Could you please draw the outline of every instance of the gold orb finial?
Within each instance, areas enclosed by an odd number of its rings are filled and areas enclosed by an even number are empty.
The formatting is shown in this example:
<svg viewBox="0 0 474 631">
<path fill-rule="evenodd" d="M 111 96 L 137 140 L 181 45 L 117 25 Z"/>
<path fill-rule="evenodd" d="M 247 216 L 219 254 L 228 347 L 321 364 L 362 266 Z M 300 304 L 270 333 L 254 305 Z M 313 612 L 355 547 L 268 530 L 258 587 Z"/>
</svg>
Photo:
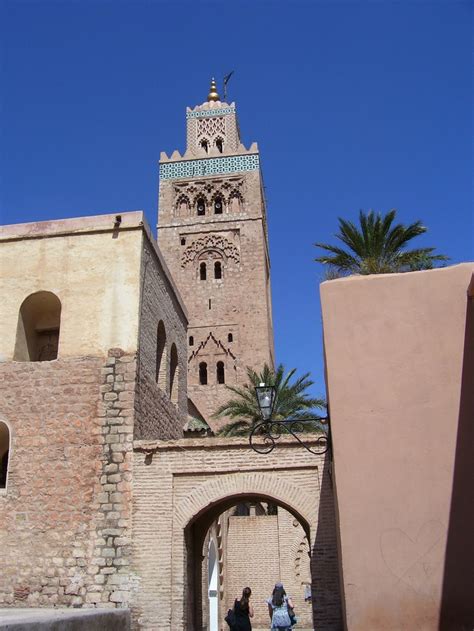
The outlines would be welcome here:
<svg viewBox="0 0 474 631">
<path fill-rule="evenodd" d="M 212 78 L 211 83 L 210 90 L 207 99 L 209 102 L 214 101 L 220 101 L 220 97 L 217 91 L 217 88 L 216 83 L 214 78 Z"/>
</svg>

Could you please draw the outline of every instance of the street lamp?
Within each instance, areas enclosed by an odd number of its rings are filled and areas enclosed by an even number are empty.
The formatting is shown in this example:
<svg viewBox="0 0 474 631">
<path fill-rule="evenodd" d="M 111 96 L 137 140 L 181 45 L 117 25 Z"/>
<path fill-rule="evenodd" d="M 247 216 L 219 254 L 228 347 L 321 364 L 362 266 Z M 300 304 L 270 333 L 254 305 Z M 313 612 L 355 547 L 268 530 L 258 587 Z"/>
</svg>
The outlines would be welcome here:
<svg viewBox="0 0 474 631">
<path fill-rule="evenodd" d="M 270 419 L 273 411 L 273 407 L 275 402 L 275 397 L 276 391 L 275 386 L 269 385 L 268 386 L 264 383 L 260 383 L 259 386 L 255 387 L 257 398 L 258 403 L 261 415 L 263 420 L 266 421 Z"/>
<path fill-rule="evenodd" d="M 288 434 L 292 436 L 308 451 L 315 455 L 323 455 L 330 450 L 330 434 L 329 417 L 298 418 L 279 420 L 273 420 L 272 415 L 276 397 L 276 386 L 260 383 L 255 389 L 260 413 L 263 420 L 254 426 L 249 437 L 249 442 L 252 449 L 258 453 L 267 454 L 274 449 L 278 440 L 284 435 Z M 312 443 L 302 440 L 301 435 L 312 430 L 317 434 L 317 438 L 313 438 Z"/>
</svg>

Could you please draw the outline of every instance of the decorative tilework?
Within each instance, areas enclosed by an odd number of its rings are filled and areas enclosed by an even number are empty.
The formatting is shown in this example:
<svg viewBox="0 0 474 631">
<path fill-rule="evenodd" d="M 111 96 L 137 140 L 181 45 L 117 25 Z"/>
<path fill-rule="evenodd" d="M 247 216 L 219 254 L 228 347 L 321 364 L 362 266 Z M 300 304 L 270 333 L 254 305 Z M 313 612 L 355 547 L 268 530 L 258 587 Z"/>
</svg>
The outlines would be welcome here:
<svg viewBox="0 0 474 631">
<path fill-rule="evenodd" d="M 195 111 L 191 111 L 186 113 L 186 119 L 193 118 L 198 118 L 207 117 L 218 116 L 235 113 L 235 107 L 229 107 L 227 108 L 215 109 L 209 110 Z"/>
<path fill-rule="evenodd" d="M 238 156 L 212 158 L 164 163 L 160 164 L 160 179 L 175 179 L 199 176 L 203 176 L 256 170 L 259 169 L 259 154 L 247 154 Z"/>
</svg>

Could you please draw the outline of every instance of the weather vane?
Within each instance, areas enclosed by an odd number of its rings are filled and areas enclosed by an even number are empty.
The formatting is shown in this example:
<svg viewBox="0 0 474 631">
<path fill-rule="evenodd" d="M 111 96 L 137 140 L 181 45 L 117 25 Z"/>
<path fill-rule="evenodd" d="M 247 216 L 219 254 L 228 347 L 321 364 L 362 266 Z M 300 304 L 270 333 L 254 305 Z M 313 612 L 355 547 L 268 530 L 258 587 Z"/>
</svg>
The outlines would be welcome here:
<svg viewBox="0 0 474 631">
<path fill-rule="evenodd" d="M 227 84 L 229 81 L 234 72 L 233 69 L 231 72 L 224 76 L 223 81 L 223 96 L 225 102 L 227 95 Z"/>
</svg>

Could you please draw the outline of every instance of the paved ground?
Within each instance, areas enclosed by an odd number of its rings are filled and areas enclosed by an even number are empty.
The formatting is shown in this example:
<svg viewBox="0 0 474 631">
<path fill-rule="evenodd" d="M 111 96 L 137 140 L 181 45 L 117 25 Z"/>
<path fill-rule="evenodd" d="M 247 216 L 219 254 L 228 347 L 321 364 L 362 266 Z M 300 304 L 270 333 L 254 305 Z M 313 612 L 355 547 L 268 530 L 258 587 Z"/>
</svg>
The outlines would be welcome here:
<svg viewBox="0 0 474 631">
<path fill-rule="evenodd" d="M 56 608 L 52 609 L 38 608 L 18 608 L 14 609 L 0 609 L 0 629 L 7 631 L 130 631 L 130 619 L 128 610 L 112 609 L 62 609 Z"/>
</svg>

